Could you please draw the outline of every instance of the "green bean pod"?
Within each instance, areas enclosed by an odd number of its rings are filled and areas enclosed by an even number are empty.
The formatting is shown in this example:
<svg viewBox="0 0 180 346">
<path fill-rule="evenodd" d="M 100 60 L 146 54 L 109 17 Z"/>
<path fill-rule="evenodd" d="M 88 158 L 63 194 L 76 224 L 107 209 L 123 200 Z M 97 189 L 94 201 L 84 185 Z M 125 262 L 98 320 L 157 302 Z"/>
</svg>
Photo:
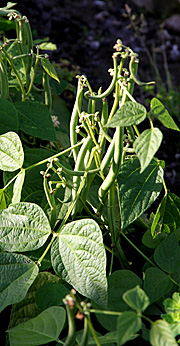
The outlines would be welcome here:
<svg viewBox="0 0 180 346">
<path fill-rule="evenodd" d="M 43 183 L 43 185 L 46 197 L 49 205 L 51 209 L 51 217 L 50 222 L 52 230 L 53 229 L 56 221 L 56 204 L 55 199 L 53 193 L 52 194 L 50 193 L 48 183 L 47 178 L 48 177 L 44 176 Z"/>
<path fill-rule="evenodd" d="M 20 37 L 18 37 L 22 45 L 24 46 L 26 45 L 27 33 L 26 29 L 25 20 L 26 19 L 22 18 L 18 21 L 19 27 L 19 33 L 18 31 L 19 36 Z"/>
<path fill-rule="evenodd" d="M 76 171 L 81 171 L 86 170 L 85 162 L 85 158 L 88 152 L 91 150 L 92 146 L 92 139 L 89 135 L 85 140 L 81 147 L 77 157 L 76 163 L 74 169 Z M 80 185 L 81 180 L 81 176 L 74 176 L 73 179 L 72 199 L 74 201 L 76 197 L 77 192 Z M 72 213 L 73 217 L 76 213 L 78 208 L 78 200 L 75 207 Z"/>
<path fill-rule="evenodd" d="M 0 97 L 6 99 L 7 99 L 9 95 L 9 91 L 8 80 L 7 71 L 4 63 L 2 59 L 2 57 L 0 57 Z"/>
<path fill-rule="evenodd" d="M 105 98 L 113 91 L 118 75 L 118 70 L 117 57 L 118 53 L 114 53 L 113 56 L 114 72 L 112 80 L 109 86 L 105 92 L 101 94 L 97 95 L 92 95 L 88 90 L 84 95 L 85 97 L 89 99 L 96 100 Z"/>
<path fill-rule="evenodd" d="M 33 50 L 33 41 L 31 28 L 28 19 L 25 20 L 25 21 L 27 36 L 27 51 L 29 55 L 27 58 L 26 67 L 26 75 L 27 89 L 28 89 L 30 82 L 30 75 L 32 66 L 33 58 L 32 54 Z"/>
<path fill-rule="evenodd" d="M 73 145 L 77 144 L 77 138 L 76 127 L 78 123 L 80 110 L 81 109 L 82 99 L 83 87 L 81 84 L 81 82 L 79 78 L 78 84 L 77 93 L 75 102 L 71 117 L 70 124 L 70 140 L 71 146 L 75 146 Z M 76 162 L 79 150 L 79 148 L 74 148 L 72 151 L 74 159 L 75 163 Z"/>
<path fill-rule="evenodd" d="M 43 77 L 42 79 L 44 91 L 45 103 L 46 106 L 47 104 L 50 113 L 51 115 L 52 105 L 52 97 L 51 90 L 49 82 L 49 76 L 46 71 L 43 71 Z"/>
<path fill-rule="evenodd" d="M 135 83 L 141 86 L 146 85 L 154 84 L 155 83 L 154 81 L 146 82 L 142 82 L 138 80 L 135 73 L 134 74 L 134 70 L 133 66 L 136 62 L 136 64 L 139 62 L 137 58 L 133 55 L 132 54 L 129 65 L 129 70 L 131 74 L 130 77 L 131 78 L 133 79 Z"/>
<path fill-rule="evenodd" d="M 122 162 L 123 146 L 123 141 L 124 127 L 119 127 L 119 125 L 116 129 L 114 137 L 115 138 L 114 149 L 114 154 L 111 166 L 108 174 L 105 179 L 101 185 L 99 189 L 99 196 L 101 202 L 106 195 L 109 189 L 112 185 L 117 177 L 117 176 L 119 172 L 120 166 Z"/>
<path fill-rule="evenodd" d="M 108 119 L 108 102 L 106 98 L 105 98 L 103 99 L 102 100 L 102 106 L 101 123 L 102 127 L 107 123 Z M 98 143 L 101 143 L 102 155 L 104 151 L 105 140 L 104 139 L 104 135 L 101 128 L 100 128 L 98 140 Z M 107 131 L 108 130 L 104 131 L 107 132 Z"/>
<path fill-rule="evenodd" d="M 103 159 L 101 163 L 101 171 L 102 173 L 106 170 L 109 165 L 114 153 L 114 149 L 116 137 L 115 133 L 113 137 L 113 138 L 107 150 L 106 154 L 105 154 Z"/>
</svg>

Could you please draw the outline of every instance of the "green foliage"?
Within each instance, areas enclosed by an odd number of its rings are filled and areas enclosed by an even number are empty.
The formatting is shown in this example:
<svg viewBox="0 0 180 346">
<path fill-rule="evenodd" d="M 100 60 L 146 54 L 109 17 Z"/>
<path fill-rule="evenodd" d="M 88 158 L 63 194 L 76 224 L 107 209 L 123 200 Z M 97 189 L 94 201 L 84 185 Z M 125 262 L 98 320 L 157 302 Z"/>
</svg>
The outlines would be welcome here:
<svg viewBox="0 0 180 346">
<path fill-rule="evenodd" d="M 113 57 L 112 80 L 107 90 L 94 93 L 86 76 L 79 76 L 75 104 L 71 115 L 64 100 L 59 96 L 69 88 L 73 73 L 62 70 L 58 64 L 52 65 L 46 54 L 40 54 L 40 50 L 53 50 L 56 46 L 46 39 L 33 42 L 29 20 L 10 8 L 15 4 L 8 3 L 7 7 L 0 10 L 0 15 L 4 17 L 9 13 L 10 21 L 15 28 L 17 39 L 6 39 L 5 33 L 2 38 L 0 62 L 0 117 L 1 121 L 0 144 L 0 161 L 1 177 L 0 200 L 0 306 L 2 315 L 6 306 L 12 306 L 7 336 L 9 345 L 44 345 L 52 341 L 68 346 L 105 345 L 109 346 L 124 345 L 130 340 L 146 338 L 153 346 L 175 345 L 180 334 L 179 297 L 178 288 L 180 284 L 179 272 L 180 262 L 180 198 L 166 190 L 163 171 L 166 164 L 155 157 L 163 138 L 163 134 L 158 127 L 154 127 L 154 121 L 158 121 L 170 130 L 180 130 L 162 103 L 156 98 L 151 99 L 149 112 L 132 97 L 134 84 L 145 85 L 136 78 L 138 63 L 137 54 L 117 40 Z M 94 313 L 102 329 L 96 331 L 90 318 Z M 145 120 L 150 125 L 141 132 L 138 127 Z M 76 330 L 75 316 L 85 321 Z M 112 106 L 108 106 L 108 99 L 113 92 L 115 97 Z M 7 22 L 1 21 L 0 30 L 8 30 Z M 125 61 L 130 73 L 124 74 L 123 65 Z M 157 211 L 149 209 L 156 200 Z"/>
</svg>

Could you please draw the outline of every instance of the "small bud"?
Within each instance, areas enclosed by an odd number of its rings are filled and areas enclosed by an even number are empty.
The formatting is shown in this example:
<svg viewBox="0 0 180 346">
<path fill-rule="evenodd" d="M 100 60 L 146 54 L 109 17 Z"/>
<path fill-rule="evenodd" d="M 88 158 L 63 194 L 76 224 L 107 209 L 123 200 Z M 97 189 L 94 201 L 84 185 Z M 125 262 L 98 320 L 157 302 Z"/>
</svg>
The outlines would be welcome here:
<svg viewBox="0 0 180 346">
<path fill-rule="evenodd" d="M 40 174 L 43 175 L 46 173 L 44 171 L 40 171 Z"/>
</svg>

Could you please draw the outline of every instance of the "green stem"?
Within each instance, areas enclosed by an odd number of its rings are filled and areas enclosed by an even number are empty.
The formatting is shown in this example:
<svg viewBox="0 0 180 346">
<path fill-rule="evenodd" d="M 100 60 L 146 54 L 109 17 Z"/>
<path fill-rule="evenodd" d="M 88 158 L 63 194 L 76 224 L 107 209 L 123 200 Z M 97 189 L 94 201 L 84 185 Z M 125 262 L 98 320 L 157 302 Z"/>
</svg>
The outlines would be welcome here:
<svg viewBox="0 0 180 346">
<path fill-rule="evenodd" d="M 25 92 L 21 79 L 17 70 L 15 66 L 12 61 L 12 60 L 9 55 L 4 48 L 3 50 L 2 48 L 2 53 L 4 54 L 6 58 L 9 63 L 9 64 L 14 72 L 19 84 L 22 94 L 22 101 L 25 101 Z"/>
<path fill-rule="evenodd" d="M 68 335 L 64 344 L 64 346 L 72 346 L 74 343 L 75 337 L 75 333 L 76 329 L 75 328 L 75 324 L 74 317 L 72 309 L 71 310 L 68 304 L 65 304 L 68 320 Z"/>
<path fill-rule="evenodd" d="M 31 170 L 33 168 L 41 165 L 42 164 L 49 162 L 49 160 L 53 160 L 53 159 L 61 156 L 67 153 L 73 149 L 80 146 L 80 145 L 84 143 L 84 139 L 80 141 L 80 142 L 75 145 L 64 150 L 63 151 L 56 154 L 48 158 L 38 162 L 24 169 L 27 171 Z"/>
</svg>

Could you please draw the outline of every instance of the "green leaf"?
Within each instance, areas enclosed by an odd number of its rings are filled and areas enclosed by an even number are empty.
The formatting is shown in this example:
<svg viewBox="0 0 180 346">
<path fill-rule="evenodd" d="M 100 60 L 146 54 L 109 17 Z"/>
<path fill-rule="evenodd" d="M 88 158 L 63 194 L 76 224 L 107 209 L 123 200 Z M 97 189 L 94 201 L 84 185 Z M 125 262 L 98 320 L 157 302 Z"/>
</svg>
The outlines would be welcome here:
<svg viewBox="0 0 180 346">
<path fill-rule="evenodd" d="M 167 313 L 172 312 L 176 312 L 176 311 L 180 312 L 180 293 L 178 292 L 174 292 L 172 296 L 172 300 L 171 298 L 167 298 L 163 303 L 164 306 Z"/>
<path fill-rule="evenodd" d="M 15 29 L 15 23 L 12 21 L 6 20 L 8 19 L 0 18 L 0 31 L 2 32 Z"/>
<path fill-rule="evenodd" d="M 42 43 L 36 47 L 38 47 L 38 49 L 44 50 L 48 50 L 52 51 L 57 49 L 57 46 L 51 42 L 44 42 Z"/>
<path fill-rule="evenodd" d="M 155 214 L 150 227 L 151 233 L 154 238 L 161 232 L 162 232 L 163 228 L 163 222 L 166 205 L 167 199 L 167 194 L 166 194 L 161 201 L 157 209 L 156 214 Z"/>
<path fill-rule="evenodd" d="M 158 245 L 154 253 L 154 259 L 158 266 L 164 271 L 170 274 L 176 272 L 180 267 L 180 248 L 175 234 L 173 233 L 172 233 L 164 240 Z"/>
<path fill-rule="evenodd" d="M 146 110 L 144 106 L 139 103 L 130 101 L 128 101 L 120 108 L 118 110 L 115 114 L 112 119 L 105 127 L 111 127 L 113 128 L 119 126 L 124 126 L 137 125 L 141 123 L 146 117 Z"/>
<path fill-rule="evenodd" d="M 133 144 L 134 149 L 140 161 L 141 166 L 141 170 L 140 173 L 144 171 L 145 169 L 149 164 L 153 158 L 155 154 L 159 148 L 162 141 L 163 136 L 161 131 L 157 128 L 152 128 L 144 131 L 141 134 L 135 141 Z"/>
<path fill-rule="evenodd" d="M 141 319 L 135 312 L 131 311 L 125 311 L 118 317 L 117 328 L 117 345 L 119 346 L 123 345 L 129 340 L 131 340 L 132 336 L 136 333 L 141 329 L 142 323 Z"/>
<path fill-rule="evenodd" d="M 6 204 L 5 191 L 2 189 L 0 189 L 0 211 L 2 209 L 6 209 L 7 205 Z"/>
<path fill-rule="evenodd" d="M 174 194 L 172 193 L 168 193 L 167 195 L 165 209 L 164 213 L 163 222 L 165 224 L 169 227 L 171 232 L 175 231 L 179 226 L 180 228 L 180 198 Z"/>
<path fill-rule="evenodd" d="M 21 195 L 22 189 L 24 183 L 25 175 L 25 169 L 22 169 L 20 175 L 19 174 L 15 181 L 13 188 L 13 194 L 12 203 L 19 203 L 21 199 Z"/>
<path fill-rule="evenodd" d="M 180 131 L 178 127 L 175 123 L 173 119 L 170 115 L 168 111 L 165 107 L 157 98 L 153 98 L 150 104 L 151 112 L 157 120 L 158 120 L 166 127 L 175 130 Z"/>
<path fill-rule="evenodd" d="M 129 289 L 131 289 L 138 285 L 141 286 L 142 284 L 142 280 L 133 272 L 129 270 L 118 270 L 108 277 L 108 304 L 107 309 L 110 311 L 116 311 L 121 312 L 129 309 L 129 307 L 123 299 L 123 294 Z M 115 327 L 117 324 L 117 318 L 119 317 L 112 315 L 110 319 L 109 315 L 101 314 L 96 314 L 96 317 L 101 325 L 106 329 L 109 331 L 114 331 Z M 96 309 L 102 309 L 102 307 L 94 303 L 93 302 L 93 307 Z"/>
<path fill-rule="evenodd" d="M 149 208 L 151 204 L 155 201 L 159 194 L 163 186 L 163 170 L 161 166 L 154 159 L 151 163 L 141 175 L 140 172 L 140 165 L 138 159 L 130 159 L 123 164 L 117 178 L 119 196 L 121 213 L 121 230 L 125 229 L 128 225 L 138 218 L 145 210 Z"/>
<path fill-rule="evenodd" d="M 64 305 L 63 300 L 64 297 L 68 294 L 69 294 L 69 289 L 61 283 L 56 283 L 50 282 L 43 285 L 37 290 L 35 298 L 37 306 L 39 307 L 41 311 L 42 311 L 52 306 Z"/>
<path fill-rule="evenodd" d="M 166 321 L 160 320 L 156 320 L 155 323 L 154 321 L 150 330 L 150 342 L 152 346 L 176 346 L 178 345 L 172 333 L 170 326 Z"/>
<path fill-rule="evenodd" d="M 21 346 L 38 345 L 36 346 L 42 345 L 48 343 L 57 339 L 63 328 L 65 323 L 66 315 L 65 310 L 61 307 L 53 306 L 55 307 L 51 307 L 44 311 L 36 317 L 26 322 L 21 323 L 15 327 L 8 330 L 9 338 L 10 342 L 10 346 Z"/>
<path fill-rule="evenodd" d="M 84 219 L 75 221 L 68 224 L 62 229 L 58 238 L 51 248 L 51 257 L 53 266 L 58 275 L 64 280 L 70 284 L 79 292 L 83 295 L 93 300 L 101 305 L 107 306 L 107 291 L 106 268 L 106 255 L 103 243 L 102 233 L 98 225 L 94 220 L 88 219 Z"/>
<path fill-rule="evenodd" d="M 24 160 L 24 154 L 23 149 L 20 138 L 19 137 L 16 133 L 12 132 L 7 132 L 7 133 L 0 136 L 0 169 L 4 171 L 8 171 L 11 172 L 21 168 L 23 164 Z"/>
<path fill-rule="evenodd" d="M 12 307 L 8 329 L 13 327 L 19 324 L 37 316 L 41 313 L 41 311 L 38 307 L 36 303 L 35 298 L 37 292 L 40 287 L 48 283 L 61 283 L 62 281 L 59 277 L 48 272 L 40 272 L 36 278 L 32 285 L 28 291 L 24 299 L 18 303 L 14 304 Z"/>
<path fill-rule="evenodd" d="M 144 286 L 144 290 L 149 298 L 151 304 L 161 298 L 171 290 L 173 286 L 172 282 L 166 273 L 157 268 L 150 267 L 145 271 Z"/>
<path fill-rule="evenodd" d="M 41 62 L 44 69 L 48 74 L 51 77 L 56 80 L 60 83 L 60 81 L 57 75 L 56 71 L 53 66 L 48 59 L 42 58 L 41 57 Z"/>
<path fill-rule="evenodd" d="M 20 301 L 25 297 L 28 290 L 37 276 L 39 271 L 37 265 L 31 261 L 28 257 L 18 254 L 0 253 L 0 312 L 7 306 L 16 303 Z"/>
<path fill-rule="evenodd" d="M 42 209 L 37 205 L 32 203 L 20 202 L 21 203 L 12 204 L 6 209 L 2 210 L 0 221 L 0 245 L 2 249 L 10 252 L 17 251 L 23 251 L 34 250 L 40 248 L 46 241 L 51 233 L 51 229 L 47 217 Z"/>
<path fill-rule="evenodd" d="M 5 99 L 0 98 L 0 119 L 1 125 L 0 130 L 0 134 L 3 134 L 9 131 L 19 132 L 18 131 L 19 124 L 18 119 L 18 115 L 16 110 L 12 103 L 11 103 Z"/>
<path fill-rule="evenodd" d="M 136 287 L 127 291 L 123 294 L 123 298 L 126 303 L 127 303 L 129 307 L 137 311 L 138 312 L 142 312 L 148 307 L 149 303 L 149 299 L 145 292 L 138 286 L 136 286 Z"/>
<path fill-rule="evenodd" d="M 44 140 L 52 141 L 56 141 L 55 129 L 54 128 L 50 113 L 47 106 L 39 102 L 35 102 L 29 101 L 23 102 L 19 101 L 14 104 L 15 107 L 19 114 L 20 122 L 20 126 L 19 124 L 20 129 L 24 131 L 26 134 L 43 139 Z"/>
</svg>

